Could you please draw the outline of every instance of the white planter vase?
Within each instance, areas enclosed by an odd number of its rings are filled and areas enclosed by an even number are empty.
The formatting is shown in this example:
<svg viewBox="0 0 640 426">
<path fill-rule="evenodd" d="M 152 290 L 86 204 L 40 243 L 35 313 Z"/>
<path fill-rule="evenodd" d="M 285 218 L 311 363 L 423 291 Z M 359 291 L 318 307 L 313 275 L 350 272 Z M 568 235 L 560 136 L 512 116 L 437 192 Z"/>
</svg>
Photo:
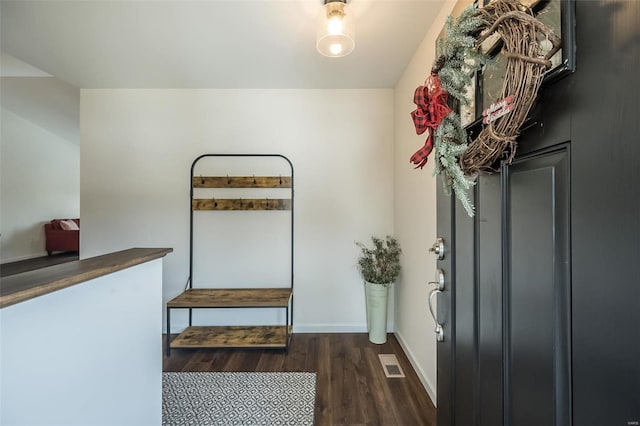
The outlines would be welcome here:
<svg viewBox="0 0 640 426">
<path fill-rule="evenodd" d="M 389 285 L 372 283 L 365 281 L 366 308 L 367 316 L 367 321 L 369 336 L 369 341 L 376 344 L 381 344 L 386 343 L 387 337 L 387 315 L 388 293 Z"/>
</svg>

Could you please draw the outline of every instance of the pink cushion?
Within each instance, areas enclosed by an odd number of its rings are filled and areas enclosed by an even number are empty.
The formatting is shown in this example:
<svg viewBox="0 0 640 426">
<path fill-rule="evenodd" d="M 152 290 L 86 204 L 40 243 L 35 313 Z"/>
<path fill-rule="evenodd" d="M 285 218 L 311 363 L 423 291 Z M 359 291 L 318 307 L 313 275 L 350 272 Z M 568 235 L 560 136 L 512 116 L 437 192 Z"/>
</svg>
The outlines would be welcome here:
<svg viewBox="0 0 640 426">
<path fill-rule="evenodd" d="M 66 230 L 79 230 L 79 228 L 75 221 L 71 220 L 63 220 L 59 221 L 61 229 Z"/>
<path fill-rule="evenodd" d="M 62 229 L 61 223 L 62 221 L 71 222 L 76 223 L 74 224 L 78 226 L 78 228 L 74 228 L 75 230 L 79 230 L 80 220 L 81 219 L 53 219 L 49 224 L 52 230 L 67 230 L 63 228 Z M 74 225 L 69 225 L 72 226 Z"/>
</svg>

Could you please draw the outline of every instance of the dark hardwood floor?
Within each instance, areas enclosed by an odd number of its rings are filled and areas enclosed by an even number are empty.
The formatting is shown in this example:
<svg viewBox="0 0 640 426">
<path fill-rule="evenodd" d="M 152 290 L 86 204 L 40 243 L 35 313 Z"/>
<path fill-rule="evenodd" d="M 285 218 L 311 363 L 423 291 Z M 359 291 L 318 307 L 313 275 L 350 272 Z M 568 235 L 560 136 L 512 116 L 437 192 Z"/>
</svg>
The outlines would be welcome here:
<svg viewBox="0 0 640 426">
<path fill-rule="evenodd" d="M 51 255 L 52 256 L 45 256 L 19 261 L 7 263 L 0 265 L 0 276 L 3 277 L 25 272 L 46 267 L 78 260 L 79 256 L 77 252 L 64 252 Z"/>
<path fill-rule="evenodd" d="M 382 345 L 369 344 L 367 334 L 294 334 L 288 353 L 281 350 L 260 350 L 204 349 L 196 350 L 172 349 L 170 358 L 164 357 L 163 371 L 266 372 L 289 372 L 304 371 L 317 373 L 317 384 L 315 426 L 363 425 L 398 426 L 435 425 L 435 408 L 394 335 L 389 334 L 387 343 Z M 386 378 L 378 357 L 380 353 L 396 355 L 407 378 Z"/>
</svg>

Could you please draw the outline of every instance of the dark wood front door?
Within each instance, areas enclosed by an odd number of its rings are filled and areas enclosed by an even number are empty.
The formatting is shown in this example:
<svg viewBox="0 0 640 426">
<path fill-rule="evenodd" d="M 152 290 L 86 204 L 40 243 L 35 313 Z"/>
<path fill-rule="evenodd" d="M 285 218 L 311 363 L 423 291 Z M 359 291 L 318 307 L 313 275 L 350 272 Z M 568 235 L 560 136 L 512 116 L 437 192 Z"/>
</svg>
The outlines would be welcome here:
<svg viewBox="0 0 640 426">
<path fill-rule="evenodd" d="M 569 203 L 569 148 L 565 145 L 550 150 L 525 156 L 503 170 L 503 192 L 505 208 L 503 249 L 502 314 L 504 419 L 511 425 L 569 425 L 571 410 L 571 384 L 569 355 L 571 351 L 570 332 Z M 499 308 L 498 302 L 488 299 L 488 303 L 479 306 L 479 310 Z"/>
<path fill-rule="evenodd" d="M 449 256 L 439 262 L 450 287 L 439 296 L 439 318 L 445 322 L 445 340 L 439 345 L 438 360 L 439 370 L 438 385 L 440 425 L 563 425 L 570 424 L 571 402 L 570 343 L 569 193 L 569 144 L 559 146 L 521 157 L 495 175 L 480 177 L 473 195 L 477 210 L 476 218 L 470 218 L 449 199 L 443 199 L 445 205 L 452 210 L 453 226 L 442 229 L 449 231 Z M 441 399 L 441 391 L 452 396 L 447 400 Z"/>
<path fill-rule="evenodd" d="M 476 217 L 468 218 L 458 203 L 439 191 L 438 196 L 438 234 L 445 239 L 446 255 L 437 265 L 445 274 L 445 290 L 438 295 L 438 320 L 443 324 L 444 340 L 438 343 L 438 426 L 640 426 L 640 172 L 640 87 L 636 73 L 640 66 L 640 1 L 576 1 L 577 72 L 545 88 L 532 119 L 533 126 L 521 135 L 517 158 L 494 174 L 479 177 L 471 195 L 476 208 Z"/>
</svg>

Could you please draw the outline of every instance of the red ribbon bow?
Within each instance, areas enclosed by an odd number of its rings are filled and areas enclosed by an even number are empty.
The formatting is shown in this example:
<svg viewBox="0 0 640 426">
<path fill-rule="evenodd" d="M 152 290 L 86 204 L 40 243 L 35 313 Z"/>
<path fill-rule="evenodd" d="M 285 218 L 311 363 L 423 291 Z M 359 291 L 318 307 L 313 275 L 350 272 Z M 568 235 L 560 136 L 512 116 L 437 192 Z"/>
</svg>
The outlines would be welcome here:
<svg viewBox="0 0 640 426">
<path fill-rule="evenodd" d="M 431 73 L 423 86 L 419 86 L 415 91 L 414 96 L 414 102 L 417 107 L 411 114 L 418 136 L 428 130 L 428 135 L 424 145 L 410 157 L 410 162 L 422 169 L 427 162 L 428 156 L 433 148 L 433 132 L 441 123 L 446 115 L 453 111 L 446 105 L 448 93 L 440 87 L 440 81 L 437 73 Z"/>
</svg>

